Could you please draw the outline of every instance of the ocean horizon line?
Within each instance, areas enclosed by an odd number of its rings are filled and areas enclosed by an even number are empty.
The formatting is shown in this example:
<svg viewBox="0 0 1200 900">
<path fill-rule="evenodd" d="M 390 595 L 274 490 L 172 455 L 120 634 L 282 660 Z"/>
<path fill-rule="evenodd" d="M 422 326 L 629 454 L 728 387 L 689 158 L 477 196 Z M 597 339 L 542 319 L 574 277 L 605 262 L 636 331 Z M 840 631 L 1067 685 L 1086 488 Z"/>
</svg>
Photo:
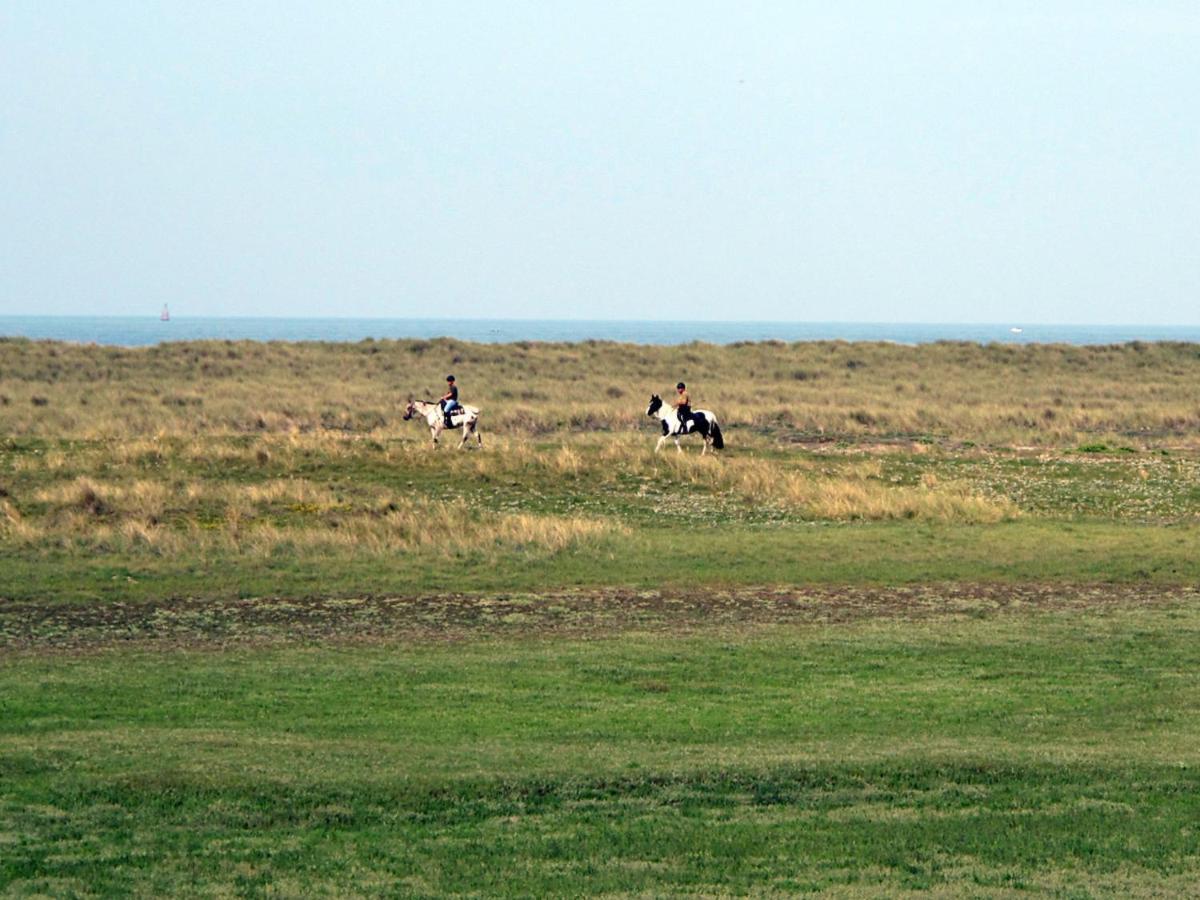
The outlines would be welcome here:
<svg viewBox="0 0 1200 900">
<path fill-rule="evenodd" d="M 374 316 L 239 314 L 192 314 L 171 312 L 169 321 L 380 322 L 534 323 L 675 325 L 690 323 L 704 325 L 784 325 L 794 327 L 817 326 L 892 327 L 1039 328 L 1118 329 L 1200 329 L 1200 322 L 1173 323 L 1161 322 L 1093 322 L 1012 320 L 938 320 L 916 319 L 893 320 L 853 319 L 738 319 L 689 317 L 686 323 L 679 318 L 465 316 Z M 99 320 L 162 321 L 159 314 L 109 313 L 96 314 L 46 313 L 0 313 L 0 323 L 9 320 Z"/>
<path fill-rule="evenodd" d="M 133 347 L 183 341 L 220 340 L 357 342 L 370 339 L 383 340 L 448 338 L 479 343 L 503 344 L 520 342 L 575 343 L 591 340 L 644 345 L 680 345 L 698 342 L 717 345 L 761 341 L 807 342 L 814 341 L 882 342 L 913 345 L 949 340 L 976 343 L 1097 345 L 1165 341 L 1200 343 L 1200 325 L 1116 325 L 1009 323 L 836 322 L 725 320 L 524 319 L 425 317 L 418 318 L 173 316 L 166 320 L 152 316 L 0 316 L 0 337 Z"/>
</svg>

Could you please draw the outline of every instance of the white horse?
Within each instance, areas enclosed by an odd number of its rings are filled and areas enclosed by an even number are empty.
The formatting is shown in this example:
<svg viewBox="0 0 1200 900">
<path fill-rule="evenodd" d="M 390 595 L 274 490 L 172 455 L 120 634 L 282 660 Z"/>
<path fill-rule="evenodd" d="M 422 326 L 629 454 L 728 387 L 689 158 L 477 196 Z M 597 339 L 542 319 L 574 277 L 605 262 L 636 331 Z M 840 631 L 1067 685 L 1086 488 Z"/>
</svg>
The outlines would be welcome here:
<svg viewBox="0 0 1200 900">
<path fill-rule="evenodd" d="M 439 437 L 446 428 L 443 410 L 438 402 L 433 401 L 410 400 L 403 417 L 406 421 L 416 416 L 424 417 L 429 427 L 433 444 L 437 449 Z M 465 447 L 473 434 L 478 444 L 482 448 L 482 439 L 478 429 L 479 409 L 472 406 L 459 405 L 451 413 L 451 428 L 462 427 L 463 435 L 457 449 Z"/>
<path fill-rule="evenodd" d="M 655 447 L 655 453 L 659 452 L 666 441 L 673 436 L 678 451 L 683 452 L 678 437 L 697 433 L 703 437 L 705 443 L 700 454 L 704 455 L 710 448 L 717 450 L 724 448 L 723 436 L 716 418 L 711 411 L 698 409 L 692 411 L 691 417 L 685 427 L 681 422 L 676 410 L 672 407 L 664 405 L 662 398 L 653 393 L 646 412 L 648 416 L 656 415 L 661 419 L 663 433 Z"/>
</svg>

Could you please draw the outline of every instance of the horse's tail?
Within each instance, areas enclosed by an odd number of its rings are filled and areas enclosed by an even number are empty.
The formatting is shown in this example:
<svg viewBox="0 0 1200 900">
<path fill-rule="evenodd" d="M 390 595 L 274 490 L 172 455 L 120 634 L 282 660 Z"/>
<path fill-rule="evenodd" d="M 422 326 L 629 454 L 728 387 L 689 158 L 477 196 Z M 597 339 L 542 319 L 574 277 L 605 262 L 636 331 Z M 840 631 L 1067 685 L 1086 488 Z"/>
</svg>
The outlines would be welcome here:
<svg viewBox="0 0 1200 900">
<path fill-rule="evenodd" d="M 724 444 L 723 437 L 718 423 L 714 420 L 711 425 L 710 436 L 712 440 L 712 445 L 714 449 L 723 449 L 725 445 Z"/>
</svg>

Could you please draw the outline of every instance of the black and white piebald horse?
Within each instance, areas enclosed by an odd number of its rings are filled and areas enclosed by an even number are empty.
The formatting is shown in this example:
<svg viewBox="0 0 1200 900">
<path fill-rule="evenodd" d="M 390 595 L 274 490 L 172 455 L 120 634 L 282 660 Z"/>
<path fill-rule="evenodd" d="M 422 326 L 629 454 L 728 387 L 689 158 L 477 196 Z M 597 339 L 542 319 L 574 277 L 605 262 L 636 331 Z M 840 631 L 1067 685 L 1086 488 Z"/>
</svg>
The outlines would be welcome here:
<svg viewBox="0 0 1200 900">
<path fill-rule="evenodd" d="M 440 404 L 436 401 L 413 400 L 409 402 L 403 417 L 406 421 L 416 416 L 424 418 L 428 425 L 434 447 L 437 449 L 439 437 L 446 428 L 444 413 Z M 478 444 L 482 447 L 482 439 L 478 429 L 479 409 L 469 405 L 460 405 L 451 412 L 451 428 L 462 428 L 463 435 L 457 449 L 465 447 L 473 434 Z"/>
<path fill-rule="evenodd" d="M 716 418 L 711 411 L 698 409 L 692 411 L 690 418 L 686 423 L 681 423 L 677 412 L 673 407 L 665 405 L 661 397 L 655 393 L 651 398 L 646 413 L 649 416 L 657 415 L 661 421 L 663 433 L 655 447 L 655 453 L 659 452 L 667 439 L 674 438 L 678 451 L 683 452 L 679 440 L 681 436 L 696 434 L 702 436 L 704 443 L 701 453 L 703 456 L 710 448 L 718 450 L 724 448 L 723 436 Z"/>
</svg>

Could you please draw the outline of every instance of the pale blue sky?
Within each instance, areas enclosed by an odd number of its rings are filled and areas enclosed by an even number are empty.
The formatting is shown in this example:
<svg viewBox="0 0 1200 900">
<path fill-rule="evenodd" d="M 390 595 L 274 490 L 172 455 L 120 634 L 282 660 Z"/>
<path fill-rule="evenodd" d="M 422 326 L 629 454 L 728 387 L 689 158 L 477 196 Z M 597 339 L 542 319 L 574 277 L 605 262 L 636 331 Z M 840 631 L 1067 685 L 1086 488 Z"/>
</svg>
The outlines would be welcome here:
<svg viewBox="0 0 1200 900">
<path fill-rule="evenodd" d="M 0 15 L 0 314 L 155 314 L 163 301 L 178 315 L 430 316 L 1197 324 L 1200 318 L 1200 8 L 1195 2 L 587 3 L 3 2 Z"/>
</svg>

